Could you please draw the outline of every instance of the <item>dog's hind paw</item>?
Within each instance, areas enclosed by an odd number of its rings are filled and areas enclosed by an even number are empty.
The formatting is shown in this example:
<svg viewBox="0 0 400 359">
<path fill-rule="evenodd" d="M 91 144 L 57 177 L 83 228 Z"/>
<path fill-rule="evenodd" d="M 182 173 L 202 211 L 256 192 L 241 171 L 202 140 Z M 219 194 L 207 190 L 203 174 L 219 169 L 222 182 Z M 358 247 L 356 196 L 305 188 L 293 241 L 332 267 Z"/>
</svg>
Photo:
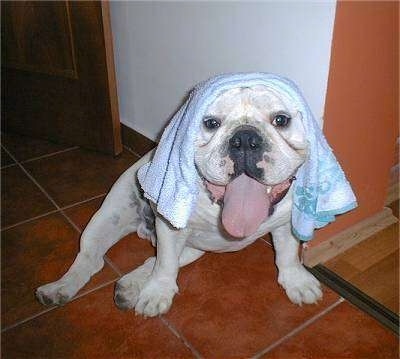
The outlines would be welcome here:
<svg viewBox="0 0 400 359">
<path fill-rule="evenodd" d="M 139 295 L 148 277 L 130 282 L 129 285 L 124 285 L 124 283 L 117 282 L 115 287 L 115 291 L 114 298 L 115 303 L 119 309 L 124 310 L 133 309 L 138 301 Z"/>
<path fill-rule="evenodd" d="M 303 303 L 310 304 L 315 303 L 322 298 L 322 293 L 320 284 L 318 280 L 302 266 L 298 266 L 284 269 L 279 271 L 278 281 L 282 286 L 285 290 L 287 295 L 291 301 L 295 304 L 301 305 Z"/>
<path fill-rule="evenodd" d="M 146 260 L 144 264 L 133 271 L 125 275 L 116 283 L 115 290 L 114 299 L 115 303 L 119 309 L 124 310 L 133 309 L 138 301 L 140 292 L 145 285 L 148 280 L 153 268 L 155 261 L 155 257 L 151 257 Z"/>
</svg>

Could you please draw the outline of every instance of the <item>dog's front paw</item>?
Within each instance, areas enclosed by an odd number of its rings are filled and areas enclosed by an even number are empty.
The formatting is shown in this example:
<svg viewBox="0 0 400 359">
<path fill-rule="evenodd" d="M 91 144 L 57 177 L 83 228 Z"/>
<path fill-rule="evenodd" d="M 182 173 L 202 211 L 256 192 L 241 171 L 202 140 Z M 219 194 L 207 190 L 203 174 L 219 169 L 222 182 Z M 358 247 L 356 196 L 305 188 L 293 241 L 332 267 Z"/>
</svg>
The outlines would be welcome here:
<svg viewBox="0 0 400 359">
<path fill-rule="evenodd" d="M 74 295 L 78 292 L 79 288 L 69 281 L 63 280 L 57 280 L 59 281 L 52 282 L 37 288 L 35 294 L 37 298 L 42 304 L 47 305 L 63 305 L 72 299 Z"/>
<path fill-rule="evenodd" d="M 135 306 L 136 313 L 141 314 L 147 317 L 153 317 L 167 312 L 171 306 L 174 295 L 178 292 L 178 288 L 175 282 L 166 281 L 162 281 L 155 278 L 151 278 L 145 285 L 139 295 L 138 301 Z"/>
<path fill-rule="evenodd" d="M 318 280 L 301 265 L 298 266 L 287 268 L 280 270 L 279 274 L 278 279 L 279 284 L 285 289 L 287 295 L 292 302 L 299 305 L 303 303 L 310 304 L 315 303 L 322 298 L 322 293 L 320 284 Z"/>
</svg>

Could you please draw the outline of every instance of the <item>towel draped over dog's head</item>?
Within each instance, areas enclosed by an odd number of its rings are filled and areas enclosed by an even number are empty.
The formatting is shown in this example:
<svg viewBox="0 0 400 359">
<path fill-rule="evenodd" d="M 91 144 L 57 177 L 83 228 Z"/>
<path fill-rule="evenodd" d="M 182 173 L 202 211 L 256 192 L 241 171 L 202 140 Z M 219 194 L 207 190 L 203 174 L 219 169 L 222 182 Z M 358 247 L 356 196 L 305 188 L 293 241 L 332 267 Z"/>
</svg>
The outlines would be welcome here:
<svg viewBox="0 0 400 359">
<path fill-rule="evenodd" d="M 195 163 L 195 142 L 207 110 L 212 103 L 224 92 L 235 88 L 261 85 L 278 93 L 300 113 L 308 144 L 308 157 L 297 171 L 296 180 L 293 184 L 292 231 L 298 238 L 305 241 L 311 239 L 315 228 L 320 228 L 333 221 L 336 215 L 357 207 L 356 200 L 350 185 L 313 116 L 309 107 L 297 86 L 291 81 L 281 76 L 265 73 L 236 73 L 215 76 L 195 86 L 185 102 L 173 117 L 163 134 L 152 160 L 139 169 L 138 178 L 146 198 L 153 202 L 157 211 L 175 227 L 179 229 L 185 227 L 195 206 L 199 190 L 199 175 Z"/>
</svg>

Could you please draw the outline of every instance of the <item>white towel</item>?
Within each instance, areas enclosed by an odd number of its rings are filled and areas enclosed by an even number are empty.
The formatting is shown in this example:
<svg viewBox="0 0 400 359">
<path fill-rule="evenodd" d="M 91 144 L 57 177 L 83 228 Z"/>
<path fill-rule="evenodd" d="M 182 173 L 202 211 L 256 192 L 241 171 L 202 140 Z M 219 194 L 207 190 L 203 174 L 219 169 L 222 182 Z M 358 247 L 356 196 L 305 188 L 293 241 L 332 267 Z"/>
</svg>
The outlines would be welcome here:
<svg viewBox="0 0 400 359">
<path fill-rule="evenodd" d="M 216 76 L 195 86 L 186 101 L 174 116 L 165 130 L 152 160 L 139 169 L 138 178 L 146 197 L 156 204 L 157 211 L 169 221 L 175 228 L 184 228 L 196 203 L 199 175 L 195 167 L 194 156 L 195 152 L 194 143 L 204 116 L 210 104 L 222 93 L 232 88 L 264 85 L 286 96 L 302 115 L 302 119 L 309 145 L 309 156 L 303 165 L 299 168 L 294 181 L 292 219 L 293 233 L 300 239 L 305 241 L 311 239 L 315 228 L 320 228 L 333 221 L 336 215 L 357 207 L 356 199 L 350 185 L 324 137 L 299 89 L 293 82 L 280 76 L 266 73 L 235 73 Z"/>
</svg>

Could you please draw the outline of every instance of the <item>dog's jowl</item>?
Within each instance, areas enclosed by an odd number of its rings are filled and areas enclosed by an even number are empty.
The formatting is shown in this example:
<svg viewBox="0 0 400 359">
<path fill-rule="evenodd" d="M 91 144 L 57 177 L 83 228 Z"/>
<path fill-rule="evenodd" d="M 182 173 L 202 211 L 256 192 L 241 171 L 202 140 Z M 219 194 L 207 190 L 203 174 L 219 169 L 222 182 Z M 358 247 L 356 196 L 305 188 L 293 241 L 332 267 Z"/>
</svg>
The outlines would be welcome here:
<svg viewBox="0 0 400 359">
<path fill-rule="evenodd" d="M 265 73 L 242 73 L 217 76 L 196 86 L 186 102 L 173 118 L 155 151 L 150 152 L 120 176 L 82 234 L 80 251 L 67 273 L 57 281 L 39 287 L 36 292 L 37 298 L 44 304 L 63 304 L 72 298 L 104 264 L 103 256 L 112 245 L 129 233 L 136 232 L 157 247 L 157 256 L 148 258 L 141 266 L 121 278 L 115 287 L 115 302 L 122 309 L 132 309 L 146 316 L 156 316 L 168 311 L 178 290 L 177 277 L 179 268 L 196 260 L 207 252 L 222 252 L 237 251 L 249 245 L 268 232 L 272 233 L 279 282 L 292 302 L 297 304 L 314 303 L 322 297 L 320 284 L 301 264 L 298 255 L 299 240 L 311 240 L 314 230 L 332 221 L 335 215 L 356 207 L 356 201 L 352 190 L 296 85 L 285 78 Z"/>
</svg>

